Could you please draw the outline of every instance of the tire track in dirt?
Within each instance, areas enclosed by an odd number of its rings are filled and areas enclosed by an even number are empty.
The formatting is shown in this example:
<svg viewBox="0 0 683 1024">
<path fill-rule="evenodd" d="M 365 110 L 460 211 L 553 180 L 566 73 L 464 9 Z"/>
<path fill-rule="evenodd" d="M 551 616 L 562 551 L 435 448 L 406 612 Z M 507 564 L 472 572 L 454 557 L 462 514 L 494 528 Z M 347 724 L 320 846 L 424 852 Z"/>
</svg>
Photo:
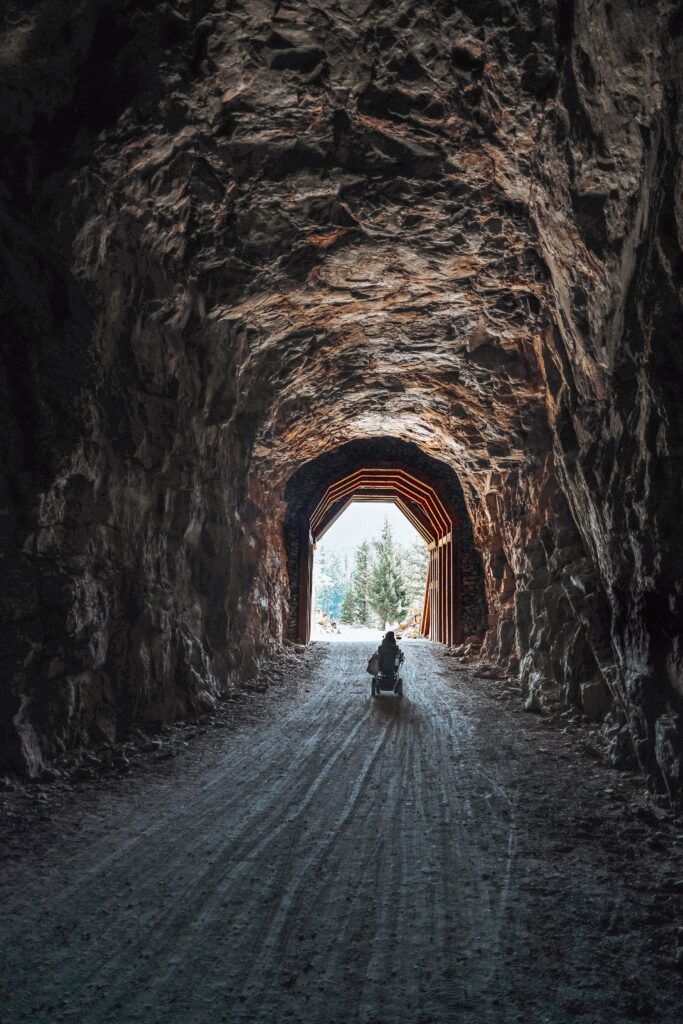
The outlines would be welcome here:
<svg viewBox="0 0 683 1024">
<path fill-rule="evenodd" d="M 565 1024 L 576 999 L 572 978 L 593 994 L 591 1024 L 612 1020 L 614 998 L 602 994 L 593 951 L 603 931 L 589 904 L 601 897 L 612 908 L 619 879 L 592 871 L 591 860 L 575 861 L 573 879 L 548 854 L 585 798 L 568 788 L 558 814 L 536 814 L 527 793 L 539 774 L 537 744 L 528 742 L 535 723 L 519 718 L 516 731 L 497 734 L 474 688 L 428 642 L 406 644 L 405 697 L 371 699 L 364 667 L 371 648 L 356 644 L 327 644 L 313 670 L 307 692 L 288 702 L 277 719 L 228 738 L 224 749 L 208 748 L 206 765 L 135 790 L 112 817 L 43 857 L 44 872 L 14 865 L 1 884 L 0 975 L 6 994 L 1 1024 L 281 1024 L 514 1024 L 526 1018 Z M 549 962 L 538 927 L 549 908 L 563 920 L 566 961 L 557 977 L 535 973 L 537 961 Z"/>
<path fill-rule="evenodd" d="M 274 935 L 287 925 L 297 906 L 297 893 L 304 884 L 311 862 L 322 859 L 326 847 L 334 841 L 336 832 L 324 842 L 313 845 L 303 854 L 299 853 L 296 844 L 288 843 L 286 855 L 278 860 L 278 876 L 269 884 L 279 895 L 276 907 L 272 907 L 262 916 L 257 929 L 253 932 L 250 943 L 253 950 L 253 962 L 241 983 L 248 985 L 251 975 L 265 970 L 272 955 L 266 952 L 275 943 Z M 289 804 L 295 810 L 262 841 L 250 840 L 248 831 L 243 837 L 245 847 L 249 847 L 249 864 L 259 857 L 268 857 L 270 847 L 278 847 L 282 832 L 296 830 L 298 822 L 316 799 L 328 776 L 343 753 L 353 743 L 362 724 L 362 719 L 350 731 L 333 756 L 329 757 L 300 799 Z M 208 906 L 206 912 L 197 914 L 194 926 L 198 931 L 210 929 L 216 922 Z M 254 916 L 254 903 L 258 897 L 256 893 L 254 898 L 244 907 L 239 918 L 234 919 L 234 927 L 243 925 Z M 234 883 L 234 874 L 222 880 L 216 896 Z M 338 833 L 352 809 L 352 805 L 341 812 L 341 820 L 336 829 Z M 360 788 L 365 776 L 361 774 L 356 788 Z M 177 942 L 175 952 L 179 955 L 181 943 Z M 192 952 L 191 945 L 186 943 L 188 955 Z M 191 972 L 192 962 L 183 966 Z M 156 987 L 163 989 L 165 979 Z M 245 871 L 254 869 L 247 865 Z"/>
<path fill-rule="evenodd" d="M 112 850 L 110 836 L 95 845 L 89 862 L 77 880 L 55 886 L 54 910 L 68 907 L 77 889 L 83 903 L 87 901 L 89 883 L 93 880 L 96 888 L 105 872 L 110 878 L 114 868 L 130 874 L 131 864 L 135 866 L 138 885 L 154 881 L 160 870 L 170 874 L 177 870 L 188 853 L 183 844 L 167 845 L 167 830 L 180 821 L 187 833 L 210 837 L 217 820 L 230 822 L 233 810 L 239 808 L 241 830 L 251 832 L 261 823 L 265 832 L 271 829 L 275 806 L 279 806 L 281 792 L 288 791 L 290 805 L 297 810 L 302 800 L 301 791 L 310 785 L 310 778 L 318 778 L 312 768 L 305 766 L 303 756 L 299 762 L 291 758 L 282 769 L 280 782 L 268 787 L 266 800 L 253 806 L 250 814 L 241 787 L 234 789 L 232 800 L 225 801 L 222 794 L 210 794 L 209 787 L 226 778 L 226 773 L 236 774 L 231 758 L 216 771 L 208 782 L 196 788 L 189 796 L 182 794 L 189 806 L 188 811 L 178 810 L 173 792 L 165 798 L 173 810 L 165 810 L 163 804 L 154 808 L 159 820 L 146 827 L 137 835 L 120 843 Z M 330 736 L 348 741 L 347 710 L 338 721 L 330 721 Z M 264 748 L 251 746 L 242 761 L 252 757 L 267 761 L 269 755 L 277 755 L 270 738 Z M 228 851 L 232 860 L 240 860 L 243 852 L 238 844 L 239 835 L 233 834 L 234 847 Z M 193 883 L 201 889 L 204 878 L 200 873 Z M 273 770 L 265 769 L 263 774 L 272 777 Z M 292 777 L 299 788 L 293 790 Z M 296 708 L 295 716 L 299 719 L 300 713 Z M 315 751 L 305 759 L 316 756 Z"/>
<path fill-rule="evenodd" d="M 428 820 L 435 810 L 429 795 L 435 776 L 432 762 L 444 759 L 443 724 L 434 727 L 433 695 L 424 692 L 418 660 L 406 670 L 407 690 L 414 694 L 402 703 L 387 696 L 370 702 L 361 666 L 368 652 L 339 646 L 330 649 L 319 673 L 340 679 L 336 686 L 321 686 L 246 751 L 230 752 L 205 781 L 185 794 L 166 793 L 143 828 L 135 812 L 126 823 L 137 834 L 123 837 L 113 848 L 108 837 L 97 843 L 79 878 L 60 887 L 51 908 L 55 926 L 44 936 L 54 952 L 52 970 L 66 991 L 79 993 L 90 1024 L 118 1019 L 123 1011 L 143 1020 L 155 1004 L 172 1008 L 204 966 L 208 949 L 225 947 L 226 923 L 230 917 L 231 933 L 243 936 L 240 961 L 229 972 L 231 992 L 249 992 L 245 1014 L 266 1013 L 283 963 L 288 963 L 292 934 L 322 919 L 309 909 L 324 906 L 335 931 L 324 938 L 326 953 L 318 992 L 344 990 L 350 968 L 348 950 L 355 952 L 353 971 L 365 993 L 381 987 L 404 940 L 405 922 L 416 912 L 434 923 L 431 941 L 443 945 L 445 922 L 440 908 L 450 900 L 448 887 L 439 887 L 437 866 L 426 866 Z M 60 957 L 58 921 L 70 920 L 87 935 L 104 887 L 115 890 L 117 918 L 83 961 L 64 946 Z M 373 878 L 376 905 L 368 922 L 351 895 L 340 902 L 326 865 L 335 860 L 347 893 L 352 891 L 355 872 Z M 248 880 L 260 862 L 277 865 L 266 886 L 249 886 Z M 328 1008 L 325 994 L 319 1000 L 309 996 L 309 1012 L 324 1017 Z M 396 853 L 394 877 L 388 881 L 383 860 L 390 848 Z M 450 838 L 442 841 L 441 860 L 458 848 Z M 430 890 L 417 907 L 415 879 Z M 371 1008 L 383 1000 L 377 994 L 360 1000 Z M 205 1019 L 201 1005 L 192 1005 L 193 1019 Z M 366 940 L 353 950 L 359 926 Z M 461 860 L 458 873 L 462 884 L 467 862 Z M 123 904 L 128 888 L 135 892 L 134 900 Z M 442 780 L 443 808 L 448 783 Z"/>
<path fill-rule="evenodd" d="M 325 778 L 347 746 L 351 745 L 361 722 L 349 727 L 344 716 L 330 730 L 330 738 L 339 745 L 323 766 L 318 763 L 315 745 L 306 758 L 290 759 L 288 767 L 289 778 L 274 793 L 270 791 L 252 814 L 247 813 L 240 823 L 239 835 L 222 848 L 220 857 L 198 871 L 183 891 L 183 907 L 172 907 L 163 918 L 157 917 L 141 935 L 137 948 L 139 954 L 153 942 L 156 960 L 162 965 L 172 953 L 173 963 L 169 970 L 160 969 L 161 980 L 145 987 L 145 997 L 150 998 L 164 983 L 169 974 L 178 972 L 183 962 L 185 950 L 193 945 L 195 934 L 201 932 L 212 918 L 217 903 L 223 904 L 227 893 L 244 883 L 244 877 L 254 870 L 253 864 L 259 857 L 272 858 L 271 847 L 278 848 L 282 833 L 292 828 L 314 799 Z M 108 960 L 107 969 L 94 976 L 101 987 L 107 987 L 109 996 L 105 1004 L 93 1011 L 93 1024 L 108 1017 L 120 1001 L 121 987 L 128 988 L 135 979 L 127 977 L 117 983 L 115 966 Z M 212 802 L 208 810 L 190 820 L 191 836 L 207 832 L 213 838 L 225 818 L 225 809 Z M 282 877 L 278 881 L 284 888 L 291 851 L 289 846 L 286 855 L 280 861 Z M 261 757 L 270 757 L 275 768 L 279 750 L 274 750 L 272 742 L 264 751 L 258 751 Z M 182 847 L 178 856 L 169 862 L 172 873 L 188 854 L 186 848 Z M 286 805 L 280 803 L 280 791 L 286 787 L 289 791 Z M 148 973 L 149 965 L 142 963 L 141 972 Z M 308 766 L 306 762 L 312 759 L 316 764 Z"/>
</svg>

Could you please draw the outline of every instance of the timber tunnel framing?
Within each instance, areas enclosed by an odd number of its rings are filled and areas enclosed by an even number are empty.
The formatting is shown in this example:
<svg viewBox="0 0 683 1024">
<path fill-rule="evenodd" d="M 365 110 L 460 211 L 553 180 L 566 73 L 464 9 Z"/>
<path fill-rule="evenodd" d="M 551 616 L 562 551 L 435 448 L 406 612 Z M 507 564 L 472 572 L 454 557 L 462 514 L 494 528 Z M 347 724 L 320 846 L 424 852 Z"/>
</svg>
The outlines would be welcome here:
<svg viewBox="0 0 683 1024">
<path fill-rule="evenodd" d="M 429 550 L 429 566 L 421 629 L 422 635 L 443 643 L 450 644 L 461 638 L 461 593 L 457 537 L 459 520 L 448 513 L 434 488 L 419 478 L 398 467 L 376 467 L 360 469 L 329 486 L 312 515 L 309 528 L 311 545 L 316 545 L 326 531 L 343 513 L 352 501 L 393 500 L 426 543 Z M 302 544 L 302 555 L 306 560 L 300 575 L 299 615 L 310 620 L 311 604 L 311 564 Z M 300 636 L 307 632 L 305 623 L 300 622 Z"/>
<path fill-rule="evenodd" d="M 394 501 L 429 546 L 428 578 L 421 626 L 423 635 L 449 646 L 470 635 L 482 633 L 486 625 L 487 611 L 481 560 L 475 547 L 464 497 L 457 475 L 449 466 L 425 454 L 416 445 L 393 438 L 374 438 L 348 443 L 301 466 L 288 482 L 285 538 L 290 588 L 288 634 L 293 641 L 309 642 L 311 630 L 313 555 L 315 545 L 352 501 Z"/>
</svg>

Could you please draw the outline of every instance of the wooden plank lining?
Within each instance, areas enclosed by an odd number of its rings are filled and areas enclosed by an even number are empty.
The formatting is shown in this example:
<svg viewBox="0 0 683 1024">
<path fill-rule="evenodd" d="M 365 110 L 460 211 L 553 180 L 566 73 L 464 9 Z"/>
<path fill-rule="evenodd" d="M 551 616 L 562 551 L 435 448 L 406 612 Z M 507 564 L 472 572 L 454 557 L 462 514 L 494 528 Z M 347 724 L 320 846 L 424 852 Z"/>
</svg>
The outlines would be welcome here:
<svg viewBox="0 0 683 1024">
<path fill-rule="evenodd" d="M 434 488 L 403 468 L 360 468 L 337 481 L 328 487 L 311 515 L 310 530 L 306 530 L 307 542 L 301 541 L 307 550 L 301 552 L 299 600 L 299 629 L 301 639 L 308 639 L 310 632 L 312 569 L 312 547 L 353 501 L 382 501 L 395 503 L 429 546 L 429 566 L 421 624 L 422 635 L 442 643 L 451 644 L 459 637 L 460 607 L 460 565 L 456 539 L 456 522 L 448 513 Z"/>
</svg>

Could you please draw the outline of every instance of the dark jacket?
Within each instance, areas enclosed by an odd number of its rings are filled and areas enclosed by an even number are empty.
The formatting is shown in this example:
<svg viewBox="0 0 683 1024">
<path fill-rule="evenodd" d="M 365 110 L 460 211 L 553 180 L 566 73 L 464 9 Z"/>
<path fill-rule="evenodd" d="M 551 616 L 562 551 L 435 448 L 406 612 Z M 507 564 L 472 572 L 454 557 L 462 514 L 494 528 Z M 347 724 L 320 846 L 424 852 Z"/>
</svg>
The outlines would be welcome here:
<svg viewBox="0 0 683 1024">
<path fill-rule="evenodd" d="M 378 648 L 378 653 L 380 660 L 380 670 L 384 673 L 393 673 L 396 669 L 396 660 L 397 656 L 400 652 L 398 645 L 394 643 L 383 641 Z"/>
</svg>

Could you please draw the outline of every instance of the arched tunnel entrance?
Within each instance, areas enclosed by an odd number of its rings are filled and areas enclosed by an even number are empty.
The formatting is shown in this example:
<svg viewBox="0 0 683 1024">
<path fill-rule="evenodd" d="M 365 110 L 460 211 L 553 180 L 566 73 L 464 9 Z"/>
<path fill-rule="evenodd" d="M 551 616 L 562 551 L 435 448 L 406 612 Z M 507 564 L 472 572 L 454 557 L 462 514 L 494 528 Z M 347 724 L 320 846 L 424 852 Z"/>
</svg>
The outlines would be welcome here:
<svg viewBox="0 0 683 1024">
<path fill-rule="evenodd" d="M 288 630 L 290 639 L 306 643 L 310 638 L 314 545 L 352 501 L 393 500 L 427 543 L 430 554 L 428 577 L 421 626 L 422 635 L 440 643 L 453 644 L 470 635 L 482 635 L 488 618 L 481 558 L 475 546 L 463 492 L 455 472 L 444 463 L 426 455 L 417 445 L 394 438 L 376 438 L 351 442 L 304 464 L 291 477 L 285 491 L 286 503 L 285 538 L 290 588 Z"/>
<path fill-rule="evenodd" d="M 329 486 L 313 513 L 310 523 L 310 538 L 315 545 L 327 529 L 345 510 L 352 501 L 393 500 L 427 543 L 430 554 L 429 566 L 421 627 L 422 635 L 447 644 L 460 639 L 461 633 L 460 613 L 461 593 L 457 539 L 459 522 L 448 513 L 434 488 L 416 476 L 396 467 L 377 467 L 360 469 Z M 306 561 L 305 584 L 300 593 L 300 602 L 310 624 L 310 556 Z"/>
</svg>

